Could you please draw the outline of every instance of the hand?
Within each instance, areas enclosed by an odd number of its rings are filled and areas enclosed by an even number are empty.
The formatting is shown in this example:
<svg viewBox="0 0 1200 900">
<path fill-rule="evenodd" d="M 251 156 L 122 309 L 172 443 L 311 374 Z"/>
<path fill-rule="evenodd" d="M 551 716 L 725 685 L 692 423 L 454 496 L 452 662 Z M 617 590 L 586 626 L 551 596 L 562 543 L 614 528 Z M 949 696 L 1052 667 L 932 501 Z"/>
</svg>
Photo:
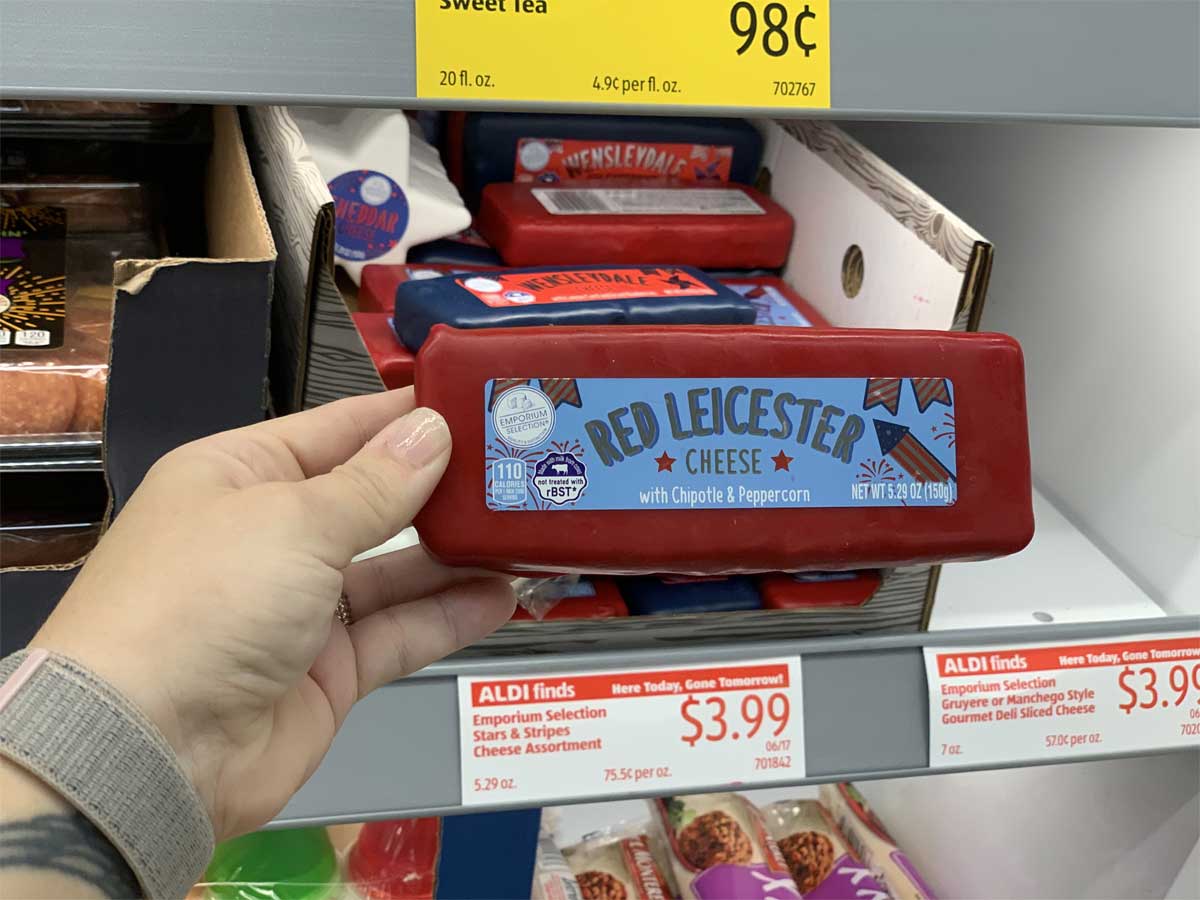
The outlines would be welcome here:
<svg viewBox="0 0 1200 900">
<path fill-rule="evenodd" d="M 515 601 L 508 581 L 491 573 L 445 568 L 416 547 L 351 564 L 352 557 L 389 539 L 410 523 L 443 474 L 452 449 L 450 434 L 440 414 L 414 407 L 411 389 L 360 397 L 193 442 L 168 454 L 152 468 L 31 645 L 63 653 L 92 669 L 141 707 L 177 752 L 211 816 L 218 841 L 254 828 L 273 817 L 316 768 L 354 702 L 377 688 L 486 635 L 510 618 Z M 348 596 L 354 621 L 346 628 L 333 615 L 342 592 Z"/>
</svg>

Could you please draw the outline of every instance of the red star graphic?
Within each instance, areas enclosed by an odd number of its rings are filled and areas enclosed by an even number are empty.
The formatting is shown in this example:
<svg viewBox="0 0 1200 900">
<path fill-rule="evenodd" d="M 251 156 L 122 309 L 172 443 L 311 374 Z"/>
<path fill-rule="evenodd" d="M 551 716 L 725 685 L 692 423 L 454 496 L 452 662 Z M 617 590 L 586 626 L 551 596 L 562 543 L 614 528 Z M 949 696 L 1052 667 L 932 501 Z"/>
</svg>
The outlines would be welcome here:
<svg viewBox="0 0 1200 900">
<path fill-rule="evenodd" d="M 670 457 L 666 451 L 664 451 L 661 456 L 655 459 L 658 465 L 658 471 L 661 472 L 665 471 L 669 472 L 673 471 L 672 467 L 673 463 L 677 461 L 675 458 Z"/>
<path fill-rule="evenodd" d="M 778 454 L 771 458 L 775 465 L 775 471 L 790 471 L 789 467 L 794 458 L 786 455 L 782 449 Z"/>
</svg>

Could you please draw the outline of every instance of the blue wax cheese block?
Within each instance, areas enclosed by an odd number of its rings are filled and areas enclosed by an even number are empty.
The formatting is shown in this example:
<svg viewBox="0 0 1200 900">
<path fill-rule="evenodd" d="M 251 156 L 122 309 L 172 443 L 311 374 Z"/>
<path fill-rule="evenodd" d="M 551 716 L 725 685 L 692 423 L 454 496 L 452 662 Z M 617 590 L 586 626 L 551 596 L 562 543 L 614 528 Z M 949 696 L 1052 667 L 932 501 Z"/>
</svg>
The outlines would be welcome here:
<svg viewBox="0 0 1200 900">
<path fill-rule="evenodd" d="M 555 325 L 749 324 L 755 320 L 755 305 L 732 289 L 695 268 L 676 266 L 605 265 L 590 267 L 546 267 L 470 272 L 438 278 L 402 282 L 395 291 L 394 326 L 404 346 L 415 352 L 423 344 L 433 326 L 442 323 L 463 329 Z"/>
<path fill-rule="evenodd" d="M 408 252 L 406 261 L 415 264 L 435 265 L 501 267 L 503 262 L 499 254 L 486 243 L 472 227 L 450 237 L 436 240 L 414 246 Z"/>
<path fill-rule="evenodd" d="M 496 182 L 552 184 L 579 179 L 628 178 L 670 179 L 686 183 L 754 183 L 763 153 L 763 138 L 755 127 L 742 119 L 722 118 L 525 114 L 481 112 L 467 114 L 462 128 L 463 189 L 469 208 L 476 209 L 484 186 Z"/>
<path fill-rule="evenodd" d="M 620 579 L 619 586 L 631 615 L 661 615 L 687 613 L 757 610 L 762 608 L 762 601 L 753 579 L 743 576 L 711 577 L 663 576 L 659 577 L 635 577 Z"/>
</svg>

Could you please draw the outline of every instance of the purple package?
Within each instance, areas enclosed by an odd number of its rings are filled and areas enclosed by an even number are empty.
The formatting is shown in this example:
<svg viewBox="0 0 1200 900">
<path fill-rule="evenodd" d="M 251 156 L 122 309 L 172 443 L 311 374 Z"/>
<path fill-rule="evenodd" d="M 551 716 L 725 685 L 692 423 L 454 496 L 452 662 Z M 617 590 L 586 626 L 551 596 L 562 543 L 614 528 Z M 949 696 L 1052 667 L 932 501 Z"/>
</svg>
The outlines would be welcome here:
<svg viewBox="0 0 1200 900">
<path fill-rule="evenodd" d="M 660 798 L 652 803 L 656 816 L 656 824 L 669 855 L 670 865 L 680 896 L 686 900 L 721 900 L 732 897 L 754 900 L 800 900 L 801 895 L 788 873 L 787 867 L 758 810 L 740 794 L 720 793 Z"/>
<path fill-rule="evenodd" d="M 888 900 L 889 894 L 869 869 L 856 856 L 829 813 L 821 803 L 814 799 L 775 802 L 763 810 L 763 817 L 770 833 L 776 842 L 791 875 L 805 900 L 843 900 L 850 897 L 859 900 Z"/>
</svg>

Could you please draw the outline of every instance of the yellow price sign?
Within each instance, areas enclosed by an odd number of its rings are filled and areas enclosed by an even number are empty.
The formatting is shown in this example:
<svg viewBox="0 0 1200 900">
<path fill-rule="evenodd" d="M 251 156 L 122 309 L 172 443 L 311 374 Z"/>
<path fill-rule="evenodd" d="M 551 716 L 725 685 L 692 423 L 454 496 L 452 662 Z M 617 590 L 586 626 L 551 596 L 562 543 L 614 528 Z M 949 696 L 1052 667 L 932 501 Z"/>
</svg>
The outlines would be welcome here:
<svg viewBox="0 0 1200 900">
<path fill-rule="evenodd" d="M 417 96 L 423 99 L 436 99 L 695 106 L 827 108 L 830 104 L 829 0 L 490 0 L 416 0 Z"/>
</svg>

